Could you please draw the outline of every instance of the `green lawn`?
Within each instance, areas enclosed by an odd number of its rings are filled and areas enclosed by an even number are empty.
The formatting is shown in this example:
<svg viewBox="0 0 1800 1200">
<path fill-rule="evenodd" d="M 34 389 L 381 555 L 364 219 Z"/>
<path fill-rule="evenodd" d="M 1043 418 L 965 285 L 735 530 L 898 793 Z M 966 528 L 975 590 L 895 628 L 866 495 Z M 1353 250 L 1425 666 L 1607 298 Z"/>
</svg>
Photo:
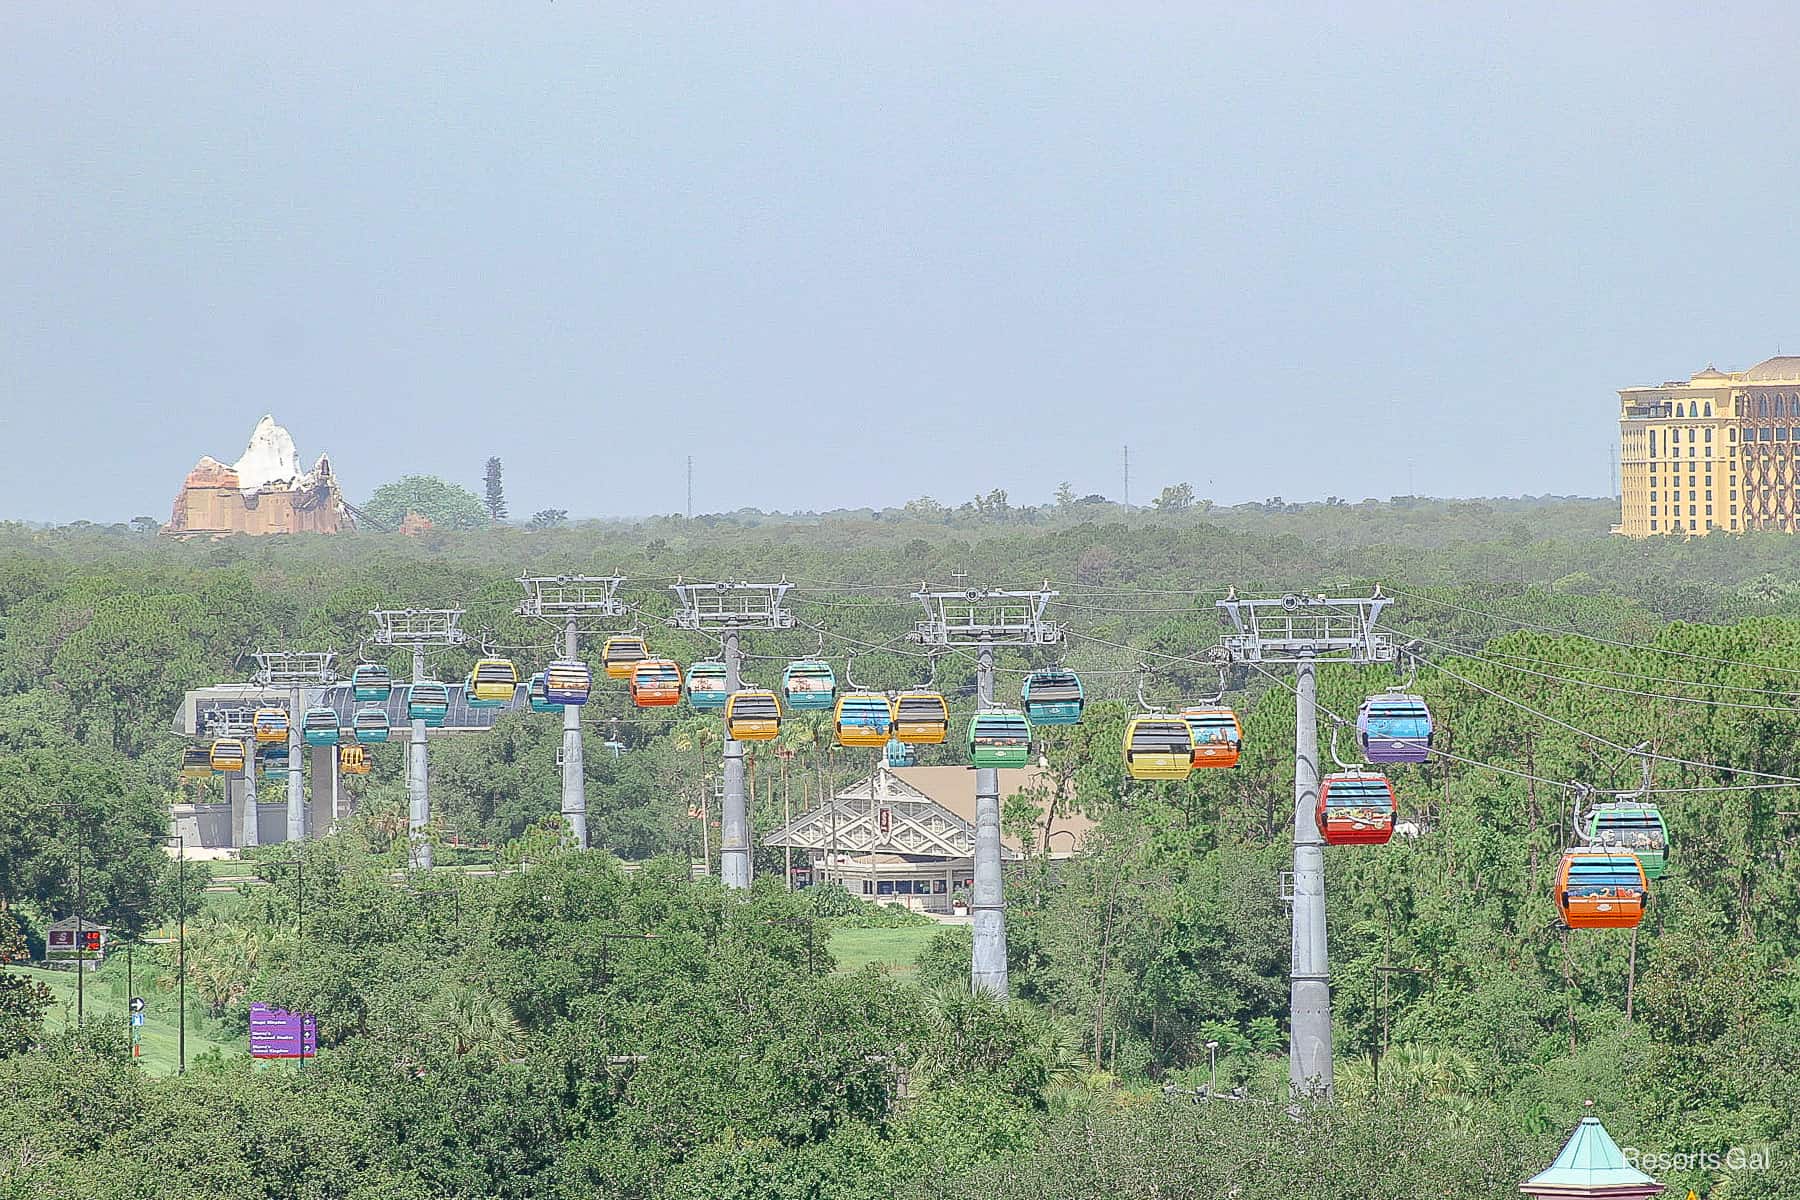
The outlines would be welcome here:
<svg viewBox="0 0 1800 1200">
<path fill-rule="evenodd" d="M 892 975 L 910 975 L 920 952 L 939 930 L 939 925 L 867 929 L 839 928 L 832 931 L 829 946 L 841 972 L 853 972 L 871 964 L 882 965 Z"/>
<path fill-rule="evenodd" d="M 172 1075 L 177 1068 L 179 1033 L 175 995 L 151 989 L 141 976 L 133 981 L 147 1001 L 146 1020 L 143 1030 L 141 1063 L 151 1075 Z M 82 986 L 86 1022 L 111 1021 L 124 1028 L 127 1017 L 126 971 L 122 954 L 111 957 L 99 973 L 86 976 Z M 56 997 L 46 1015 L 47 1030 L 58 1031 L 76 1020 L 76 978 L 72 971 L 9 966 L 5 970 L 48 984 Z M 185 1052 L 190 1063 L 202 1053 L 217 1047 L 227 1053 L 247 1051 L 247 1043 L 237 1046 L 221 1045 L 201 1033 L 191 994 Z"/>
</svg>

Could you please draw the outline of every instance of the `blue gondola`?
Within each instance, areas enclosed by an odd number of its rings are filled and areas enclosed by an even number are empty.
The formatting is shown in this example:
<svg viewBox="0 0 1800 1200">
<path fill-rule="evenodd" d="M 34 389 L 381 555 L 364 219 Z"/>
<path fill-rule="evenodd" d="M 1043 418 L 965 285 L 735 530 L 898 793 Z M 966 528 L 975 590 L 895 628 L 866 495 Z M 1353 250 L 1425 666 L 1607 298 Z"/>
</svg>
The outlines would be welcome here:
<svg viewBox="0 0 1800 1200">
<path fill-rule="evenodd" d="M 885 694 L 869 692 L 847 692 L 838 700 L 834 721 L 838 742 L 844 746 L 883 747 L 893 734 L 893 714 L 891 702 Z"/>
<path fill-rule="evenodd" d="M 408 697 L 407 716 L 409 720 L 421 720 L 429 727 L 441 727 L 446 723 L 449 706 L 449 689 L 444 683 L 433 680 L 420 680 L 410 686 Z"/>
<path fill-rule="evenodd" d="M 590 697 L 592 684 L 592 671 L 584 661 L 573 659 L 559 659 L 551 662 L 544 673 L 547 697 L 555 705 L 585 705 Z"/>
<path fill-rule="evenodd" d="M 1358 737 L 1364 758 L 1371 763 L 1422 763 L 1428 759 L 1434 730 L 1431 714 L 1422 697 L 1407 693 L 1384 693 L 1369 697 L 1362 705 L 1357 720 Z"/>
<path fill-rule="evenodd" d="M 916 755 L 913 745 L 901 742 L 893 738 L 886 743 L 885 752 L 886 766 L 890 768 L 902 768 L 916 766 Z"/>
<path fill-rule="evenodd" d="M 713 661 L 702 661 L 693 664 L 688 673 L 685 690 L 689 704 L 697 711 L 717 711 L 725 707 L 729 694 L 726 687 L 727 671 L 725 663 Z"/>
<path fill-rule="evenodd" d="M 1085 705 L 1085 693 L 1081 680 L 1074 672 L 1058 668 L 1034 671 L 1025 680 L 1021 695 L 1023 708 L 1033 725 L 1066 725 L 1079 723 Z"/>
<path fill-rule="evenodd" d="M 327 706 L 308 708 L 303 717 L 302 728 L 303 739 L 307 745 L 326 747 L 337 745 L 340 739 L 339 719 L 335 710 Z"/>
<path fill-rule="evenodd" d="M 789 663 L 783 674 L 783 693 L 787 706 L 794 711 L 824 711 L 834 708 L 836 696 L 836 679 L 832 667 L 824 661 L 802 660 Z"/>
<path fill-rule="evenodd" d="M 356 742 L 364 744 L 376 744 L 388 742 L 390 734 L 390 721 L 385 709 L 374 707 L 364 707 L 356 711 L 353 722 L 353 731 Z"/>
<path fill-rule="evenodd" d="M 558 711 L 561 706 L 553 702 L 549 696 L 546 674 L 541 672 L 532 675 L 528 680 L 527 690 L 529 709 L 534 713 L 546 714 Z"/>
<path fill-rule="evenodd" d="M 390 696 L 392 684 L 391 674 L 386 666 L 376 663 L 360 663 L 354 670 L 352 676 L 352 686 L 354 698 L 358 703 L 385 703 Z"/>
</svg>

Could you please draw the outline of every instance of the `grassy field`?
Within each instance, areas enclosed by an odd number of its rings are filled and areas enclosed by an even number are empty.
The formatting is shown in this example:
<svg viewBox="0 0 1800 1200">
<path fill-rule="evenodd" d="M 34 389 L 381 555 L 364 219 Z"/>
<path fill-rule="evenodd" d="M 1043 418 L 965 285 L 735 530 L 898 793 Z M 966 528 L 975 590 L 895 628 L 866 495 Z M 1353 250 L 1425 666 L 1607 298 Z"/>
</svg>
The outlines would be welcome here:
<svg viewBox="0 0 1800 1200">
<path fill-rule="evenodd" d="M 920 952 L 941 927 L 935 925 L 869 929 L 839 928 L 832 931 L 829 946 L 841 972 L 853 972 L 871 964 L 882 966 L 890 973 L 899 976 L 910 975 Z"/>
<path fill-rule="evenodd" d="M 141 1063 L 150 1074 L 159 1075 L 175 1074 L 178 1060 L 179 1028 L 174 994 L 155 991 L 141 978 L 134 981 L 147 1001 L 146 1021 L 143 1030 Z M 111 1021 L 123 1027 L 127 1017 L 126 971 L 122 956 L 114 956 L 98 974 L 87 975 L 82 986 L 86 1022 Z M 55 998 L 46 1015 L 47 1030 L 57 1031 L 76 1020 L 76 981 L 74 972 L 15 966 L 7 966 L 6 971 L 42 982 L 51 988 Z M 229 1053 L 247 1051 L 247 1045 L 224 1046 L 201 1033 L 191 1000 L 185 1050 L 190 1063 L 201 1053 L 217 1048 Z"/>
</svg>

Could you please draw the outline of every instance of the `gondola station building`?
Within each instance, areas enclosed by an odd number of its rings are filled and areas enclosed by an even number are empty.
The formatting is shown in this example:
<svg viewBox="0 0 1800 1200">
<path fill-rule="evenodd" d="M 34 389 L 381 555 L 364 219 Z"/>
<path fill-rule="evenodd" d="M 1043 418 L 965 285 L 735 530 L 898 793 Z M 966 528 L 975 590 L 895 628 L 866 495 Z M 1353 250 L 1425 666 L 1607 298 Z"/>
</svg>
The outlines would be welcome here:
<svg viewBox="0 0 1800 1200">
<path fill-rule="evenodd" d="M 841 882 L 853 895 L 926 912 L 951 913 L 972 885 L 975 817 L 975 771 L 961 766 L 879 767 L 875 773 L 839 791 L 829 803 L 804 811 L 763 839 L 765 845 L 804 852 L 804 861 L 795 861 L 795 883 L 801 886 L 829 882 Z M 1058 808 L 1046 824 L 1052 783 L 1048 774 L 1035 767 L 998 770 L 1003 820 L 1002 861 L 1019 861 L 1032 852 L 1065 859 L 1079 851 L 1093 824 L 1087 817 Z M 1004 816 L 1019 813 L 1021 797 L 1036 811 L 1031 832 L 1010 832 Z"/>
</svg>

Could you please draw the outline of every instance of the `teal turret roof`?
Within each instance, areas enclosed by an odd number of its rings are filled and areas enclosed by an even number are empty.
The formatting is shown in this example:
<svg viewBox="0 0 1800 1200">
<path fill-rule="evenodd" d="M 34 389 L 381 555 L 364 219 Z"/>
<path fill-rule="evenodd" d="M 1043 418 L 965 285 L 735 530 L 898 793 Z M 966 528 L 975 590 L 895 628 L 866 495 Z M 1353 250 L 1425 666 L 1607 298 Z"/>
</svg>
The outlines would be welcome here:
<svg viewBox="0 0 1800 1200">
<path fill-rule="evenodd" d="M 1596 1117 L 1589 1116 L 1582 1119 L 1552 1166 L 1520 1186 L 1522 1191 L 1559 1196 L 1598 1195 L 1603 1196 L 1652 1195 L 1663 1187 L 1649 1176 L 1627 1164 L 1624 1154 Z"/>
</svg>

